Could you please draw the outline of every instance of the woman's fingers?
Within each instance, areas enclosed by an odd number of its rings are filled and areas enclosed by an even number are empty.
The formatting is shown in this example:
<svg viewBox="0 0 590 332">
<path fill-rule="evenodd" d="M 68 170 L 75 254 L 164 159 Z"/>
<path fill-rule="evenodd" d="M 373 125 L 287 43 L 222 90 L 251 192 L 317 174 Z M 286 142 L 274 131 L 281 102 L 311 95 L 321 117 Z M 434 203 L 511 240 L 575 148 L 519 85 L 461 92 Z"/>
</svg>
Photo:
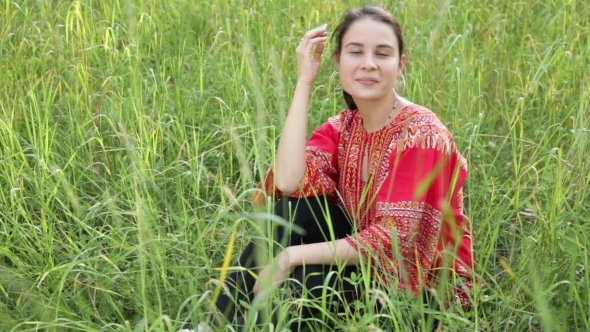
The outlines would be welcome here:
<svg viewBox="0 0 590 332">
<path fill-rule="evenodd" d="M 324 37 L 324 40 L 318 42 L 315 49 L 313 57 L 314 60 L 319 61 L 323 52 L 325 45 L 325 41 L 327 37 Z"/>
<path fill-rule="evenodd" d="M 322 35 L 326 35 L 327 24 L 325 24 L 315 28 L 308 31 L 304 34 L 303 40 L 308 40 L 313 38 L 318 37 Z"/>
<path fill-rule="evenodd" d="M 325 43 L 327 39 L 327 25 L 325 24 L 315 28 L 306 32 L 296 50 L 297 56 L 297 62 L 299 78 L 302 82 L 313 83 L 317 75 L 321 56 L 324 50 Z"/>
<path fill-rule="evenodd" d="M 316 37 L 302 42 L 299 48 L 298 46 L 297 52 L 306 57 L 312 58 L 318 60 L 322 53 L 324 49 L 325 43 L 328 37 L 326 36 L 322 36 L 320 37 Z M 317 45 L 313 55 L 311 53 L 314 45 Z M 305 43 L 305 45 L 302 44 Z"/>
<path fill-rule="evenodd" d="M 309 45 L 310 44 L 314 45 L 313 44 L 314 39 L 320 37 L 326 37 L 327 35 L 326 28 L 327 30 L 327 24 L 322 25 L 306 32 L 301 40 L 300 45 L 301 46 L 305 47 Z"/>
</svg>

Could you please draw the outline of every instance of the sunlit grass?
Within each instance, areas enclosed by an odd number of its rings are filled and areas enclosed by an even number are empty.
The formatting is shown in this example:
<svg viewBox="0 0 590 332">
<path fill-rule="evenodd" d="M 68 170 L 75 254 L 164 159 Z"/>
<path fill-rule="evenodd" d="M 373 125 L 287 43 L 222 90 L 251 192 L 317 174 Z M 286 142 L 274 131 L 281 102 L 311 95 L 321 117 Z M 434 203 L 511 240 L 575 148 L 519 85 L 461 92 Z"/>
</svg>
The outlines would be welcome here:
<svg viewBox="0 0 590 332">
<path fill-rule="evenodd" d="M 363 2 L 309 1 L 97 1 L 0 1 L 0 331 L 171 331 L 202 319 L 215 292 L 215 284 L 232 233 L 236 232 L 235 253 L 252 238 L 257 221 L 241 217 L 253 211 L 252 190 L 272 159 L 296 78 L 294 47 L 305 30 L 326 22 L 333 29 L 346 8 Z M 440 313 L 444 330 L 533 331 L 585 331 L 590 329 L 590 193 L 590 27 L 590 5 L 585 1 L 488 1 L 484 4 L 459 0 L 426 2 L 408 1 L 387 7 L 401 19 L 409 49 L 404 96 L 435 111 L 452 131 L 470 167 L 465 204 L 473 227 L 478 272 L 486 279 L 486 288 L 475 287 L 475 308 L 464 314 L 456 305 Z M 340 318 L 325 316 L 338 329 L 364 331 L 371 325 L 407 331 L 414 302 L 401 293 L 369 296 L 358 303 L 365 311 L 348 311 Z M 310 117 L 310 129 L 343 108 L 335 64 L 327 49 L 313 95 Z M 370 303 L 380 296 L 387 305 L 379 320 Z M 285 301 L 285 313 L 298 301 Z"/>
</svg>

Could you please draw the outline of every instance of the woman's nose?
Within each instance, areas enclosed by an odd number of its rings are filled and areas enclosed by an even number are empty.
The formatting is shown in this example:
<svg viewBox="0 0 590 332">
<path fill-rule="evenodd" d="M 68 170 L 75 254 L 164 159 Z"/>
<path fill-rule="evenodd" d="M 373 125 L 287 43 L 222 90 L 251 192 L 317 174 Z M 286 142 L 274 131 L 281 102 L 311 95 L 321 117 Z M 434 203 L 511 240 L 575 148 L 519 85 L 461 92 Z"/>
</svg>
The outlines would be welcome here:
<svg viewBox="0 0 590 332">
<path fill-rule="evenodd" d="M 377 68 L 376 67 L 376 64 L 374 60 L 374 58 L 372 54 L 366 54 L 363 60 L 363 68 L 368 70 Z"/>
</svg>

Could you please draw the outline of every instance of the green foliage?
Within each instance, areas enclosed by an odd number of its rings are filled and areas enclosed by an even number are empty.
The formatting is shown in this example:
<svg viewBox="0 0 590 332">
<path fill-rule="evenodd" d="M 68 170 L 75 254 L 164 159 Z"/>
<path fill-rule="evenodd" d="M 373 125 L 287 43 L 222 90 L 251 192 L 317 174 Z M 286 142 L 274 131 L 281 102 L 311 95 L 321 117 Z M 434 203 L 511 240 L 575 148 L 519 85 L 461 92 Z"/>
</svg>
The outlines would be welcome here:
<svg viewBox="0 0 590 332">
<path fill-rule="evenodd" d="M 296 79 L 294 47 L 305 30 L 325 22 L 333 29 L 346 8 L 362 1 L 233 1 L 110 1 L 96 0 L 56 1 L 0 1 L 0 331 L 170 331 L 202 319 L 212 295 L 211 281 L 217 277 L 231 233 L 237 229 L 236 250 L 240 250 L 253 234 L 251 224 L 238 216 L 254 210 L 250 201 L 256 182 L 273 160 L 276 143 Z M 453 1 L 407 1 L 388 6 L 404 25 L 409 61 L 403 95 L 434 110 L 449 125 L 470 165 L 465 204 L 472 222 L 478 271 L 486 280 L 486 287 L 475 286 L 474 308 L 466 313 L 454 305 L 437 313 L 445 330 L 531 331 L 590 330 L 590 194 L 590 84 L 590 4 L 586 1 Z M 373 326 L 404 331 L 413 323 L 408 317 L 423 313 L 407 295 L 382 293 L 362 299 L 340 317 L 327 315 L 337 329 L 363 331 Z M 329 45 L 313 96 L 310 119 L 312 128 L 344 107 Z M 388 308 L 380 317 L 373 309 L 377 298 Z M 285 301 L 285 312 L 298 303 Z"/>
</svg>

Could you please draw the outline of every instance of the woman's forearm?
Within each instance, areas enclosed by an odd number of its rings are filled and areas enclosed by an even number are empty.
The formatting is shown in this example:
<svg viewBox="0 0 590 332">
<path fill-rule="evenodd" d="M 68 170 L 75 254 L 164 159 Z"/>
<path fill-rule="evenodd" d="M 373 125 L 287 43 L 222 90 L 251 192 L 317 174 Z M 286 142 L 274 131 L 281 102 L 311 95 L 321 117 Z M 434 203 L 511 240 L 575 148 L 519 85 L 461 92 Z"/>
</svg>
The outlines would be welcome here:
<svg viewBox="0 0 590 332">
<path fill-rule="evenodd" d="M 275 174 L 275 186 L 285 194 L 289 194 L 295 191 L 304 175 L 306 169 L 305 156 L 305 151 L 307 139 L 307 132 L 308 112 L 311 94 L 312 84 L 298 83 L 296 87 L 292 103 L 280 138 L 276 157 Z"/>
<path fill-rule="evenodd" d="M 290 266 L 294 267 L 306 264 L 321 264 L 325 265 L 336 264 L 355 265 L 359 263 L 360 259 L 360 253 L 347 241 L 343 239 L 340 240 L 309 244 L 288 247 L 285 251 L 285 255 L 288 255 Z"/>
</svg>

